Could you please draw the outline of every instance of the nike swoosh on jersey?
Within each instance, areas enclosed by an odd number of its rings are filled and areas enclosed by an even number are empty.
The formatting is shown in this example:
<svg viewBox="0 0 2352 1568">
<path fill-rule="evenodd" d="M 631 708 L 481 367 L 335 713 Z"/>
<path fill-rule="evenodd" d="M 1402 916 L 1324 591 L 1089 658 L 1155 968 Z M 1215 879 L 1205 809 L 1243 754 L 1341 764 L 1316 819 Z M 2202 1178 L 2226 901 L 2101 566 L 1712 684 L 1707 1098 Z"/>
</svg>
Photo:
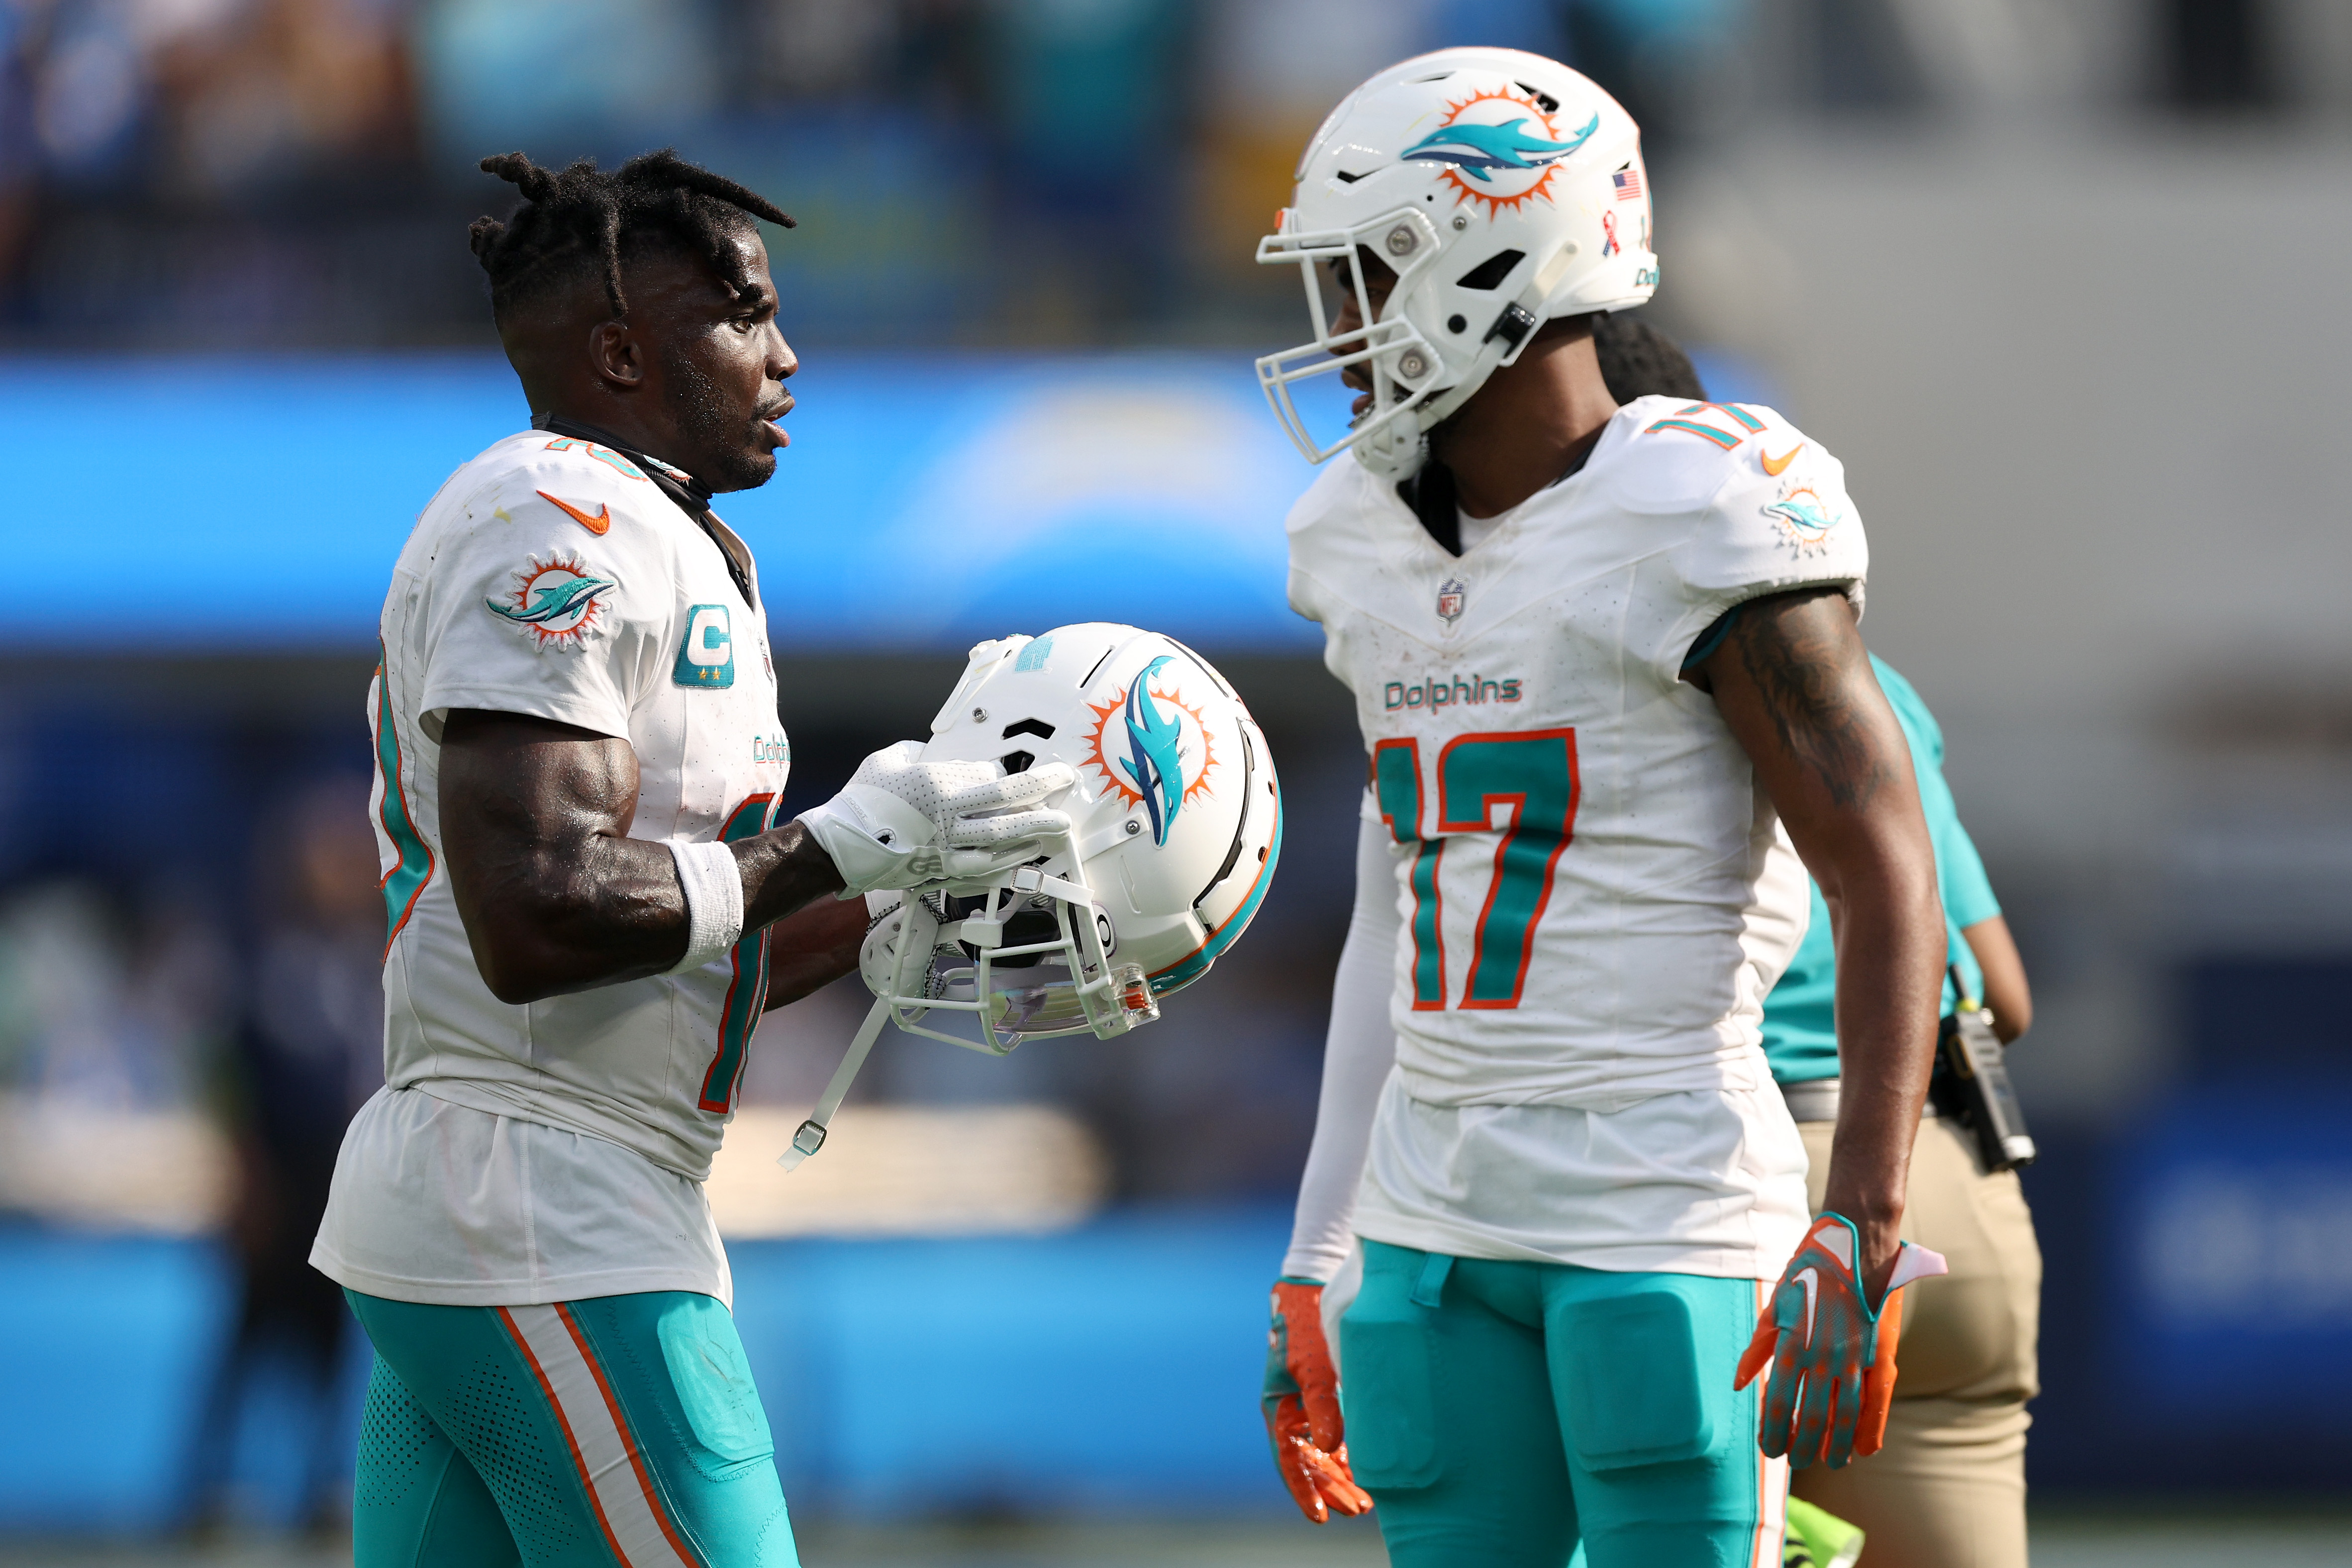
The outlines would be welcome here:
<svg viewBox="0 0 2352 1568">
<path fill-rule="evenodd" d="M 1804 443 L 1801 443 L 1776 460 L 1767 452 L 1760 452 L 1759 457 L 1764 472 L 1769 476 L 1776 477 L 1784 471 L 1801 450 Z"/>
<path fill-rule="evenodd" d="M 538 494 L 562 510 L 584 527 L 593 535 L 604 536 L 610 527 L 609 504 L 600 504 L 599 511 L 593 516 L 544 490 L 538 490 Z"/>
</svg>

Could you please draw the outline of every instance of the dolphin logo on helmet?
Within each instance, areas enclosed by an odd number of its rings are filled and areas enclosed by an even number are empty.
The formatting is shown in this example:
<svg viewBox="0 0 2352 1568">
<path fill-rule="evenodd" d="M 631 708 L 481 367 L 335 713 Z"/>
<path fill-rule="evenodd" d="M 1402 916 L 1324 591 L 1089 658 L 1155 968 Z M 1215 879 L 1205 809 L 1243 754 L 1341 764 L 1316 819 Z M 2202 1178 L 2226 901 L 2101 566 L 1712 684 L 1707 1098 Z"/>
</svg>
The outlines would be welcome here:
<svg viewBox="0 0 2352 1568">
<path fill-rule="evenodd" d="M 1149 680 L 1163 667 L 1173 662 L 1172 656 L 1161 655 L 1153 658 L 1135 678 L 1127 693 L 1124 718 L 1131 754 L 1119 763 L 1142 797 L 1153 827 L 1155 844 L 1164 846 L 1184 795 L 1180 723 L 1167 717 L 1148 689 Z"/>
<path fill-rule="evenodd" d="M 1577 152 L 1599 129 L 1601 117 L 1597 112 L 1568 142 L 1553 142 L 1520 133 L 1518 128 L 1528 122 L 1523 116 L 1497 125 L 1465 123 L 1447 126 L 1431 133 L 1400 154 L 1402 161 L 1431 161 L 1453 163 L 1481 182 L 1491 182 L 1490 169 L 1531 171 Z"/>
</svg>

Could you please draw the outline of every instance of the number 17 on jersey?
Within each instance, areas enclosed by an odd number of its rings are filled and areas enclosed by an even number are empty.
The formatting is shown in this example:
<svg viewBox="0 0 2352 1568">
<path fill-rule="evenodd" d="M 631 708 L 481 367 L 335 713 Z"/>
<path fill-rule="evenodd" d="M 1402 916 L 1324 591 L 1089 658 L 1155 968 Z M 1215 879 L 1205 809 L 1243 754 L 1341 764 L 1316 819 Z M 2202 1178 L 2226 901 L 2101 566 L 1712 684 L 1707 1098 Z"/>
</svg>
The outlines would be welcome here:
<svg viewBox="0 0 2352 1568">
<path fill-rule="evenodd" d="M 1580 793 L 1574 729 L 1459 734 L 1444 742 L 1434 764 L 1435 824 L 1423 830 L 1429 789 L 1416 738 L 1385 739 L 1373 748 L 1371 773 L 1377 806 L 1396 844 L 1412 847 L 1412 1006 L 1417 1010 L 1517 1008 L 1520 1003 L 1534 950 L 1534 932 L 1550 900 L 1557 864 L 1571 837 Z M 1458 993 L 1449 992 L 1441 873 L 1448 841 L 1471 836 L 1493 839 L 1491 871 Z"/>
</svg>

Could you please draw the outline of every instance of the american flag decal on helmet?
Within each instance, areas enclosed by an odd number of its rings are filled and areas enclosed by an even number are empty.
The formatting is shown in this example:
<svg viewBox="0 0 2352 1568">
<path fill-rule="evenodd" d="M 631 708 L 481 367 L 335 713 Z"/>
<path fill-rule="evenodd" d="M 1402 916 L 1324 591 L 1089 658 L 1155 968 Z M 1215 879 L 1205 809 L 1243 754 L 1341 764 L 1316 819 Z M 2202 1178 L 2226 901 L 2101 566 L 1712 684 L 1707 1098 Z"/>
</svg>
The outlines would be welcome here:
<svg viewBox="0 0 2352 1568">
<path fill-rule="evenodd" d="M 1641 173 L 1629 163 L 1612 174 L 1616 201 L 1637 200 L 1643 194 L 1643 182 Z"/>
</svg>

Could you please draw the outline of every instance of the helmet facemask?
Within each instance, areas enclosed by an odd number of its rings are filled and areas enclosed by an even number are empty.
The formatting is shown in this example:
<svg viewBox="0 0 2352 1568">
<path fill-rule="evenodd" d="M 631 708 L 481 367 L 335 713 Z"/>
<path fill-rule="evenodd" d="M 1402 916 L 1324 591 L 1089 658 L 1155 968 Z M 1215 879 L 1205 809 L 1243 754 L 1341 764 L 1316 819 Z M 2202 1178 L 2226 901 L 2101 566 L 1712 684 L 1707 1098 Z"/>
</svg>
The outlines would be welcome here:
<svg viewBox="0 0 2352 1568">
<path fill-rule="evenodd" d="M 1297 264 L 1304 275 L 1316 340 L 1255 362 L 1261 384 L 1286 432 L 1308 460 L 1318 464 L 1349 447 L 1372 472 L 1395 480 L 1414 473 L 1425 458 L 1425 433 L 1457 411 L 1496 369 L 1513 363 L 1541 325 L 1541 304 L 1576 255 L 1572 245 L 1553 252 L 1538 264 L 1524 252 L 1468 262 L 1461 240 L 1446 240 L 1424 212 L 1407 206 L 1349 227 L 1263 237 L 1256 258 L 1264 265 Z M 1340 437 L 1326 445 L 1314 437 L 1291 394 L 1292 385 L 1321 374 L 1337 374 L 1356 364 L 1369 364 L 1373 401 Z M 1328 263 L 1334 281 L 1353 295 L 1360 325 L 1349 332 L 1334 331 L 1318 266 Z M 1396 278 L 1375 315 L 1359 247 L 1396 258 Z M 1457 324 L 1479 336 L 1447 352 L 1437 345 Z M 1424 331 L 1413 318 L 1442 310 L 1446 331 Z M 1462 279 L 1447 279 L 1440 269 L 1448 264 L 1466 268 Z"/>
<path fill-rule="evenodd" d="M 1437 262 L 1443 247 L 1428 216 L 1409 206 L 1386 213 L 1351 227 L 1287 233 L 1288 210 L 1284 211 L 1285 230 L 1261 239 L 1256 258 L 1262 265 L 1296 264 L 1301 272 L 1315 336 L 1310 342 L 1256 361 L 1258 378 L 1286 430 L 1309 461 L 1320 463 L 1349 446 L 1402 476 L 1419 464 L 1423 425 L 1412 416 L 1437 388 L 1444 371 L 1443 356 L 1403 310 L 1403 301 Z M 1373 401 L 1362 416 L 1351 418 L 1348 434 L 1327 446 L 1317 438 L 1291 395 L 1294 384 L 1323 375 L 1337 375 L 1357 363 L 1368 365 Z M 1354 298 L 1359 326 L 1339 333 L 1326 298 L 1323 269 L 1328 264 L 1333 282 Z M 1397 278 L 1377 310 L 1364 274 L 1362 248 L 1381 256 Z"/>
<path fill-rule="evenodd" d="M 916 895 L 885 916 L 869 936 L 861 966 L 877 1004 L 901 1030 L 997 1056 L 1007 1054 L 1025 1039 L 1086 1034 L 1109 1039 L 1159 1017 L 1158 1004 L 1139 965 L 1114 963 L 1115 932 L 1109 918 L 1085 883 L 1031 866 L 1018 868 L 991 884 L 955 886 Z M 975 1027 L 952 1033 L 925 1022 L 934 1013 L 968 1015 Z M 1071 858 L 1068 846 L 1048 843 L 1047 864 Z"/>
</svg>

